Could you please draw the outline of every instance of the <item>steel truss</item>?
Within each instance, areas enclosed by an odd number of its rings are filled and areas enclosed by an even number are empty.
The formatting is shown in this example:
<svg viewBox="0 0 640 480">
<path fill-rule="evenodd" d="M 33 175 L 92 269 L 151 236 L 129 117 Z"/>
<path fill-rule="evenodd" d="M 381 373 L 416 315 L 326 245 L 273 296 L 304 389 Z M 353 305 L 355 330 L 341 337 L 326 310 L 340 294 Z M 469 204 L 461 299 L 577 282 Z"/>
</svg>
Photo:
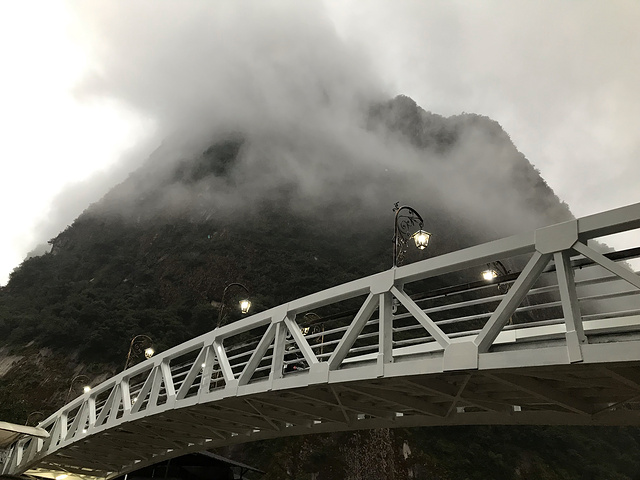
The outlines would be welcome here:
<svg viewBox="0 0 640 480">
<path fill-rule="evenodd" d="M 640 292 L 640 276 L 596 251 L 587 241 L 640 227 L 640 203 L 421 261 L 318 292 L 214 330 L 160 354 L 113 377 L 69 403 L 38 425 L 50 433 L 49 439 L 23 438 L 7 451 L 1 473 L 16 474 L 29 471 L 54 478 L 59 472 L 79 476 L 111 478 L 153 463 L 193 451 L 282 436 L 371 428 L 439 425 L 512 424 L 640 425 L 640 303 L 635 295 Z M 488 263 L 498 261 L 524 266 L 519 274 L 509 276 L 507 290 L 488 285 L 435 295 L 409 295 L 434 279 L 468 278 Z M 302 329 L 297 321 L 310 313 L 340 311 L 356 302 L 360 305 L 355 315 L 327 315 L 321 330 Z M 589 261 L 594 265 L 590 276 L 575 272 Z"/>
</svg>

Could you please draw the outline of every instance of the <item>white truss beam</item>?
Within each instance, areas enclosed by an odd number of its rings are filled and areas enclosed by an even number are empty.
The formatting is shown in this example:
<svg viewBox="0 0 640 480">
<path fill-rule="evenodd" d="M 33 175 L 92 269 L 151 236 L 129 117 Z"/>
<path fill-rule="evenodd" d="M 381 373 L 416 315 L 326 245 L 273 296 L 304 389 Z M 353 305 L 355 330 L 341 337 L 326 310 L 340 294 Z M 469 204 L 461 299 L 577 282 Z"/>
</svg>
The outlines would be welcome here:
<svg viewBox="0 0 640 480">
<path fill-rule="evenodd" d="M 22 438 L 10 447 L 0 473 L 14 474 L 45 469 L 115 477 L 158 461 L 201 449 L 303 433 L 394 426 L 527 423 L 640 425 L 640 306 L 622 311 L 604 311 L 585 320 L 578 297 L 571 258 L 577 252 L 639 289 L 640 277 L 586 245 L 591 239 L 640 227 L 640 203 L 443 255 L 360 279 L 309 295 L 222 327 L 188 341 L 112 377 L 51 415 L 39 425 L 51 434 L 46 440 Z M 414 300 L 403 289 L 411 283 L 458 272 L 464 277 L 492 262 L 526 254 L 532 256 L 504 296 L 474 287 L 472 296 L 438 295 L 434 305 L 427 290 L 424 300 Z M 347 315 L 322 333 L 322 345 L 312 347 L 296 321 L 296 315 L 326 307 L 335 312 L 341 302 L 366 297 L 355 316 Z M 550 318 L 521 325 L 506 325 L 528 294 L 551 301 L 533 302 L 518 310 L 517 319 L 537 309 L 562 307 L 562 318 Z M 590 279 L 587 285 L 596 292 L 580 302 L 622 298 L 637 291 L 595 291 L 611 279 L 607 277 Z M 288 373 L 284 367 L 289 342 L 301 355 L 302 369 Z M 259 331 L 264 332 L 255 344 L 237 349 L 239 335 Z M 391 310 L 394 295 L 409 313 L 395 316 Z M 544 275 L 543 286 L 530 291 L 538 278 Z M 420 324 L 416 327 L 403 321 L 410 316 Z M 466 310 L 476 308 L 483 311 L 469 316 Z M 553 257 L 556 275 L 547 266 Z M 477 323 L 489 317 L 479 332 Z"/>
<path fill-rule="evenodd" d="M 554 253 L 554 257 L 558 279 L 558 283 L 566 328 L 566 340 L 570 362 L 579 362 L 583 360 L 581 345 L 587 343 L 587 338 L 584 332 L 578 299 L 575 285 L 573 268 L 571 268 L 570 253 L 566 251 Z"/>
<path fill-rule="evenodd" d="M 474 342 L 477 346 L 480 353 L 487 352 L 516 309 L 549 262 L 551 258 L 551 254 L 542 254 L 536 251 L 528 263 L 487 322 Z"/>
</svg>

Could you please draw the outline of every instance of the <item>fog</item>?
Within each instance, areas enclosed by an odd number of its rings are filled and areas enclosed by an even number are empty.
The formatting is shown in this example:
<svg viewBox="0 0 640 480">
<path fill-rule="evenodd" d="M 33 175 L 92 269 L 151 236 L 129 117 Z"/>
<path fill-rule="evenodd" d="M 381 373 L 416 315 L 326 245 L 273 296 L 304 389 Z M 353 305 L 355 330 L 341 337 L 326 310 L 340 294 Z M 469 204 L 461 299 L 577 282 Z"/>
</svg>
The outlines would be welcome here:
<svg viewBox="0 0 640 480">
<path fill-rule="evenodd" d="M 77 95 L 84 100 L 106 99 L 121 102 L 154 122 L 156 133 L 150 144 L 160 146 L 147 160 L 146 177 L 118 193 L 135 196 L 163 185 L 165 192 L 160 204 L 175 211 L 206 202 L 209 209 L 221 212 L 260 205 L 261 200 L 286 190 L 293 210 L 317 209 L 339 204 L 390 215 L 394 200 L 412 204 L 420 210 L 438 205 L 447 209 L 441 214 L 482 227 L 496 236 L 551 222 L 549 215 L 533 209 L 526 193 L 511 185 L 519 159 L 503 133 L 488 132 L 486 126 L 467 125 L 454 148 L 444 152 L 416 148 L 405 139 L 369 124 L 369 108 L 394 97 L 395 93 L 373 69 L 369 52 L 340 38 L 323 4 L 316 2 L 250 2 L 216 3 L 188 2 L 156 4 L 144 1 L 99 4 L 73 3 L 82 43 L 89 46 L 95 65 L 77 87 Z M 225 179 L 208 178 L 193 185 L 165 182 L 177 162 L 199 156 L 208 146 L 231 135 L 245 139 L 238 162 Z M 148 158 L 137 148 L 138 159 L 129 154 L 116 175 L 102 176 L 93 182 L 109 184 L 126 169 L 133 170 Z M 65 211 L 65 196 L 74 198 L 77 206 L 80 187 L 61 196 L 57 205 Z M 394 115 L 414 114 L 410 106 Z M 98 185 L 88 184 L 87 192 L 99 191 Z"/>
<path fill-rule="evenodd" d="M 255 206 L 275 192 L 288 191 L 293 209 L 318 208 L 338 201 L 388 215 L 394 200 L 412 204 L 419 210 L 442 206 L 453 221 L 482 227 L 496 236 L 529 229 L 549 222 L 549 217 L 531 209 L 531 198 L 508 182 L 517 169 L 516 153 L 484 128 L 469 126 L 454 148 L 445 153 L 414 148 L 406 140 L 367 127 L 367 112 L 370 106 L 406 92 L 425 108 L 448 114 L 473 110 L 499 119 L 527 155 L 539 166 L 542 149 L 553 148 L 540 133 L 554 125 L 552 120 L 569 112 L 596 86 L 605 83 L 602 70 L 587 76 L 589 55 L 596 61 L 608 52 L 611 43 L 598 32 L 600 50 L 594 50 L 591 39 L 583 61 L 566 64 L 561 32 L 573 42 L 597 23 L 597 16 L 580 13 L 563 3 L 557 22 L 548 22 L 549 8 L 533 9 L 520 4 L 503 11 L 504 22 L 489 21 L 497 7 L 467 12 L 461 4 L 419 7 L 401 2 L 393 7 L 381 3 L 340 5 L 335 2 L 141 2 L 93 4 L 68 1 L 76 41 L 85 48 L 91 64 L 74 91 L 80 103 L 114 102 L 153 125 L 148 137 L 116 162 L 115 166 L 61 192 L 35 236 L 46 242 L 86 208 L 146 161 L 151 166 L 143 187 L 151 191 L 177 162 L 198 156 L 215 141 L 239 134 L 245 139 L 239 160 L 226 179 L 212 179 L 192 185 L 166 184 L 163 203 L 179 207 L 206 200 L 209 208 L 219 212 Z M 550 171 L 545 163 L 542 172 L 561 172 L 551 185 L 561 185 L 564 199 L 570 191 L 582 191 L 557 182 L 566 178 L 565 163 L 554 163 Z M 527 132 L 508 121 L 524 111 L 533 124 Z M 526 36 L 514 33 L 528 14 L 534 19 Z M 627 66 L 621 86 L 625 87 L 636 70 Z M 612 14 L 602 16 L 604 29 L 611 34 Z M 613 58 L 607 63 L 614 72 L 619 61 Z M 535 72 L 527 70 L 526 52 Z M 525 102 L 517 95 L 533 92 Z M 543 81 L 545 71 L 557 73 Z"/>
</svg>

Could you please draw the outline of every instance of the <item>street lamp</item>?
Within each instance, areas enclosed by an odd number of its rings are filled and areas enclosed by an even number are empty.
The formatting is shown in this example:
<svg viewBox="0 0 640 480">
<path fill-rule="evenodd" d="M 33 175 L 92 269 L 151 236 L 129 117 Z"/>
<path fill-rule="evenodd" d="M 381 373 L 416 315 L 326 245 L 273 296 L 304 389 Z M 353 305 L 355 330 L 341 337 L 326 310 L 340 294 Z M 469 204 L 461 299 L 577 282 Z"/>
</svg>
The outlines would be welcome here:
<svg viewBox="0 0 640 480">
<path fill-rule="evenodd" d="M 487 264 L 487 269 L 481 273 L 483 279 L 488 282 L 493 282 L 494 279 L 508 275 L 510 272 L 504 265 L 501 261 L 495 261 Z M 509 290 L 509 285 L 501 282 L 498 285 L 498 292 L 504 294 Z"/>
<path fill-rule="evenodd" d="M 500 276 L 504 276 L 508 274 L 509 270 L 499 261 L 495 261 L 487 264 L 487 269 L 481 272 L 481 274 L 484 280 L 488 281 L 492 281 L 496 278 Z"/>
<path fill-rule="evenodd" d="M 423 230 L 424 221 L 418 212 L 410 206 L 399 206 L 399 202 L 396 202 L 393 210 L 395 213 L 394 234 L 393 243 L 394 241 L 393 264 L 394 268 L 402 264 L 406 250 L 407 250 L 409 241 L 413 239 L 416 247 L 421 250 L 425 249 L 428 245 L 431 235 L 430 233 Z M 412 227 L 418 223 L 418 230 L 411 234 Z"/>
<path fill-rule="evenodd" d="M 66 397 L 65 403 L 68 403 L 70 397 L 72 393 L 73 387 L 75 382 L 82 379 L 85 381 L 85 385 L 83 387 L 83 393 L 88 393 L 91 389 L 91 388 L 88 384 L 89 378 L 85 375 L 76 375 L 71 381 L 67 396 Z"/>
<path fill-rule="evenodd" d="M 487 269 L 482 272 L 482 276 L 484 280 L 489 281 L 493 281 L 494 278 L 505 275 L 509 273 L 505 266 L 499 261 L 498 261 L 487 264 Z"/>
<path fill-rule="evenodd" d="M 221 327 L 224 321 L 225 317 L 224 313 L 225 301 L 226 295 L 228 290 L 232 287 L 237 287 L 243 289 L 246 293 L 247 297 L 250 295 L 249 290 L 243 285 L 239 283 L 231 283 L 225 287 L 219 309 L 217 323 L 217 328 Z M 240 310 L 242 314 L 247 314 L 251 306 L 251 302 L 246 298 L 244 298 L 239 301 Z"/>
<path fill-rule="evenodd" d="M 149 336 L 142 334 L 133 337 L 131 341 L 130 346 L 124 368 L 125 371 L 128 368 L 130 361 L 134 358 L 143 354 L 147 360 L 154 355 L 155 351 L 153 348 L 153 340 Z"/>
<path fill-rule="evenodd" d="M 45 415 L 43 412 L 39 411 L 34 411 L 29 414 L 26 421 L 25 422 L 25 426 L 28 426 L 30 420 L 32 416 L 37 415 L 41 415 L 39 416 L 44 417 Z"/>
</svg>

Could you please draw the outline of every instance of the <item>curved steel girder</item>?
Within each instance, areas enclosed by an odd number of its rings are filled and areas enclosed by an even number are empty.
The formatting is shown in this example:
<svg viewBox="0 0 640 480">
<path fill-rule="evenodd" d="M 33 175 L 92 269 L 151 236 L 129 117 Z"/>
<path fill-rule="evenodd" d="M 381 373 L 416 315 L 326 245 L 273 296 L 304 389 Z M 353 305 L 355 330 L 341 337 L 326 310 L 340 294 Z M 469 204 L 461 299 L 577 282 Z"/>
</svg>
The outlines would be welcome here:
<svg viewBox="0 0 640 480">
<path fill-rule="evenodd" d="M 62 467 L 65 462 L 78 471 L 102 473 L 120 462 L 121 467 L 106 476 L 115 476 L 184 452 L 279 436 L 375 427 L 496 423 L 640 424 L 637 377 L 640 358 L 640 312 L 607 313 L 590 319 L 580 314 L 571 260 L 576 250 L 633 286 L 640 285 L 639 277 L 585 246 L 588 238 L 640 227 L 640 204 L 634 205 L 436 257 L 325 290 L 225 326 L 179 345 L 119 374 L 62 408 L 39 425 L 51 434 L 46 441 L 23 439 L 13 446 L 2 473 L 20 473 L 28 469 Z M 507 294 L 497 298 L 498 303 L 483 330 L 450 334 L 442 329 L 446 323 L 425 312 L 441 313 L 458 305 L 424 309 L 403 291 L 407 283 L 482 265 L 494 260 L 527 253 L 532 254 L 531 266 L 522 271 Z M 549 324 L 515 326 L 506 330 L 505 324 L 543 271 L 559 272 L 560 302 L 565 318 Z M 340 328 L 323 330 L 323 345 L 311 345 L 296 323 L 296 315 L 367 295 L 366 301 L 352 320 Z M 424 336 L 418 343 L 394 344 L 394 321 L 412 317 Z M 257 349 L 238 354 L 230 346 L 232 337 L 251 331 L 263 331 Z M 391 315 L 391 296 L 395 296 L 409 313 Z M 113 450 L 100 464 L 92 459 L 105 447 Z M 284 366 L 303 362 L 303 371 L 283 372 Z M 489 304 L 482 300 L 461 302 L 465 307 Z M 544 269 L 553 256 L 561 268 Z M 606 334 L 603 344 L 596 340 Z"/>
</svg>

